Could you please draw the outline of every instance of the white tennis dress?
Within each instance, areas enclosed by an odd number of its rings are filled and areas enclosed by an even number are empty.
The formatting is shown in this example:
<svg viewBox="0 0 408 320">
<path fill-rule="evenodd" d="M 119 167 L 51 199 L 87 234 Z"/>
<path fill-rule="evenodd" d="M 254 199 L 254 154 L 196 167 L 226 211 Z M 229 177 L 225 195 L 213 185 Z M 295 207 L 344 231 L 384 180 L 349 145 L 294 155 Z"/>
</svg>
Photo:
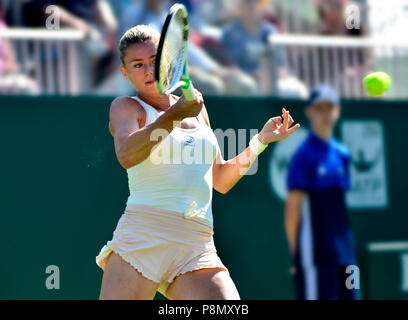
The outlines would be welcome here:
<svg viewBox="0 0 408 320">
<path fill-rule="evenodd" d="M 218 148 L 218 142 L 213 132 L 206 124 L 200 113 L 198 118 L 201 123 L 194 129 L 184 129 L 176 126 L 172 131 L 157 147 L 147 159 L 137 165 L 127 169 L 130 195 L 127 204 L 141 204 L 183 213 L 188 217 L 193 216 L 206 219 L 212 224 L 213 223 L 211 203 L 213 186 L 212 175 L 212 167 Z M 156 120 L 163 112 L 159 112 L 138 97 L 132 97 L 140 103 L 147 113 L 146 126 Z M 159 129 L 157 133 L 153 133 L 151 137 L 157 139 L 161 132 Z"/>
<path fill-rule="evenodd" d="M 164 296 L 168 286 L 178 275 L 191 271 L 204 268 L 218 268 L 228 271 L 219 258 L 216 251 L 213 238 L 212 195 L 212 168 L 219 145 L 213 132 L 206 124 L 200 114 L 197 128 L 192 129 L 174 128 L 169 135 L 156 145 L 148 158 L 127 170 L 130 195 L 127 201 L 125 212 L 120 219 L 111 240 L 103 247 L 96 259 L 97 265 L 104 269 L 110 253 L 115 252 L 147 278 L 160 284 L 158 289 Z M 162 114 L 136 96 L 134 97 L 146 111 L 146 126 L 156 120 Z M 152 134 L 151 138 L 157 138 L 161 131 Z"/>
</svg>

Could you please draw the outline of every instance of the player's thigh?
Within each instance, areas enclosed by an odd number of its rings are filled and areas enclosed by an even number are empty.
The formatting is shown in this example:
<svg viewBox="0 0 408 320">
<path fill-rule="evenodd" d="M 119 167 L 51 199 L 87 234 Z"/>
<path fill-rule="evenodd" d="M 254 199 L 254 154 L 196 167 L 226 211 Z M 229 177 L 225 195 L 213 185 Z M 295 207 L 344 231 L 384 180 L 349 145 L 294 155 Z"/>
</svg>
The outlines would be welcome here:
<svg viewBox="0 0 408 320">
<path fill-rule="evenodd" d="M 236 287 L 228 271 L 218 268 L 207 268 L 197 270 L 180 275 L 171 283 L 166 292 L 167 298 L 173 300 L 239 300 L 240 297 Z"/>
<path fill-rule="evenodd" d="M 150 280 L 145 277 L 116 253 L 112 252 L 109 258 L 104 271 L 100 295 L 100 299 L 105 299 L 112 300 L 117 299 L 124 300 L 137 299 L 144 300 L 153 299 L 159 284 Z"/>
</svg>

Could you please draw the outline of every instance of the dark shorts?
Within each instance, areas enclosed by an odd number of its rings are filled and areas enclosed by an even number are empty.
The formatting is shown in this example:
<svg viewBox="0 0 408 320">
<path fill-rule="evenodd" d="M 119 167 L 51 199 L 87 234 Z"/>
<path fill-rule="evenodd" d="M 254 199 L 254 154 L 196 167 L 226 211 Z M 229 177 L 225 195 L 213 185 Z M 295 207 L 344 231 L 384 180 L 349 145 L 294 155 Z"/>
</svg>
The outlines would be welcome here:
<svg viewBox="0 0 408 320">
<path fill-rule="evenodd" d="M 346 266 L 313 266 L 315 267 L 303 268 L 297 268 L 296 272 L 294 276 L 296 293 L 296 298 L 299 300 L 360 300 L 361 296 L 360 289 L 349 289 L 346 285 L 346 281 L 350 274 L 346 272 Z"/>
</svg>

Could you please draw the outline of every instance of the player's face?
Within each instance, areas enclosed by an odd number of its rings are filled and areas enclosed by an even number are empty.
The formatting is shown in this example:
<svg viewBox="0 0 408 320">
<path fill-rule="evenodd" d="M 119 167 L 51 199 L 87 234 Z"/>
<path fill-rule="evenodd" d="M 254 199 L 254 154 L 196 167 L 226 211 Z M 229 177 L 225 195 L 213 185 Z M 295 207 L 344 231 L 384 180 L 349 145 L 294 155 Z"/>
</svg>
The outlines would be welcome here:
<svg viewBox="0 0 408 320">
<path fill-rule="evenodd" d="M 340 111 L 340 107 L 329 102 L 321 102 L 313 106 L 306 109 L 306 113 L 311 122 L 312 126 L 317 129 L 326 131 L 328 130 L 332 130 L 337 121 L 339 117 Z"/>
<path fill-rule="evenodd" d="M 158 93 L 154 82 L 154 71 L 157 47 L 157 43 L 153 41 L 147 41 L 149 42 L 133 44 L 126 49 L 124 60 L 124 66 L 120 66 L 120 69 L 125 78 L 130 81 L 132 85 L 136 88 L 138 92 L 142 92 L 146 94 Z"/>
</svg>

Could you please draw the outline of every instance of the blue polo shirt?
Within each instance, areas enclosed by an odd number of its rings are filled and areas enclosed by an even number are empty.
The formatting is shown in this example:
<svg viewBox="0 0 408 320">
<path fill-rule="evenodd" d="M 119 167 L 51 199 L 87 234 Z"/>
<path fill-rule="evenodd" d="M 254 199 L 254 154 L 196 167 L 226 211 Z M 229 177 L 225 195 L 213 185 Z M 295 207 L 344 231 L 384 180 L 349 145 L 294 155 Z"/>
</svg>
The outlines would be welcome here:
<svg viewBox="0 0 408 320">
<path fill-rule="evenodd" d="M 351 159 L 350 154 L 346 147 L 332 137 L 327 142 L 311 132 L 296 152 L 291 161 L 288 174 L 288 190 L 302 190 L 307 194 L 302 205 L 302 215 L 295 258 L 296 265 L 302 267 L 321 265 L 349 265 L 355 263 L 355 255 L 353 235 L 350 226 L 349 219 L 345 203 L 345 192 L 350 186 L 350 172 L 349 168 Z"/>
</svg>

